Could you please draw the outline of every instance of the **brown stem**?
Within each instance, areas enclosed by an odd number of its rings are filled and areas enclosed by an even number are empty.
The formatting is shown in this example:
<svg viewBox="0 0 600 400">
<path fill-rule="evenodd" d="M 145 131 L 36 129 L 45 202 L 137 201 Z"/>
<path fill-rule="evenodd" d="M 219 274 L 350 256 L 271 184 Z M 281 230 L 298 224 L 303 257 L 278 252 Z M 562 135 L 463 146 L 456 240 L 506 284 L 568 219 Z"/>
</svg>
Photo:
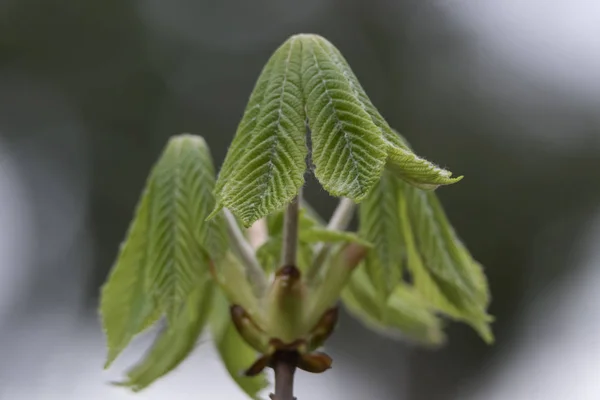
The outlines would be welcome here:
<svg viewBox="0 0 600 400">
<path fill-rule="evenodd" d="M 272 400 L 297 400 L 293 395 L 294 376 L 299 356 L 296 351 L 278 351 L 273 355 L 272 368 L 274 369 L 275 379 L 275 393 L 270 396 Z"/>
</svg>

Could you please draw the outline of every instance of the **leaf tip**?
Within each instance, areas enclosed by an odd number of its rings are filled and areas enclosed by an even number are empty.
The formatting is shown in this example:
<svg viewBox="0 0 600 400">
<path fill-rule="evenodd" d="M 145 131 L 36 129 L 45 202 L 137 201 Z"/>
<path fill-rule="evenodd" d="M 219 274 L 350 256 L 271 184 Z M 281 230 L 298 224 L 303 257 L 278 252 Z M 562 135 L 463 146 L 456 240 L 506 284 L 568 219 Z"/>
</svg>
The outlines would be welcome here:
<svg viewBox="0 0 600 400">
<path fill-rule="evenodd" d="M 207 222 L 214 219 L 221 211 L 224 207 L 222 203 L 220 202 L 216 204 L 214 208 L 211 212 L 205 219 L 206 223 Z"/>
</svg>

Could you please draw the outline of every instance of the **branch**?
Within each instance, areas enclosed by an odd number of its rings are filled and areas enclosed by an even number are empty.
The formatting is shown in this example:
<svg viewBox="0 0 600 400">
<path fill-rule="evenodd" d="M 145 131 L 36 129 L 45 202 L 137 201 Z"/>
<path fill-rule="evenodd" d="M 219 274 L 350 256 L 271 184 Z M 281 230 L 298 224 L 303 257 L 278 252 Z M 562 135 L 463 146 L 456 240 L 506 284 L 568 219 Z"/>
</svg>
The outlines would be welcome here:
<svg viewBox="0 0 600 400">
<path fill-rule="evenodd" d="M 227 230 L 233 246 L 240 257 L 246 269 L 246 273 L 249 280 L 255 290 L 257 295 L 260 296 L 265 292 L 268 284 L 266 276 L 260 264 L 256 258 L 253 248 L 244 236 L 233 214 L 227 209 L 223 210 L 227 226 Z"/>
<path fill-rule="evenodd" d="M 327 229 L 332 230 L 345 230 L 351 222 L 354 212 L 356 208 L 356 204 L 351 200 L 347 198 L 342 198 L 339 202 L 327 226 Z M 315 258 L 312 264 L 308 270 L 306 278 L 309 283 L 314 281 L 318 275 L 324 262 L 328 255 L 331 249 L 331 244 L 319 243 L 315 249 Z"/>
<path fill-rule="evenodd" d="M 296 400 L 293 395 L 294 374 L 298 363 L 298 353 L 295 351 L 277 351 L 273 357 L 271 365 L 274 371 L 275 377 L 275 393 L 269 397 L 273 400 Z M 283 247 L 282 252 L 282 267 L 292 267 L 296 268 L 296 262 L 298 242 L 298 231 L 299 205 L 301 201 L 302 192 L 300 190 L 297 195 L 287 207 L 284 216 Z"/>
<path fill-rule="evenodd" d="M 279 351 L 274 354 L 273 361 L 273 366 L 275 378 L 275 393 L 270 395 L 271 400 L 296 400 L 293 394 L 294 378 L 297 362 L 298 364 L 298 353 L 289 351 Z"/>
</svg>

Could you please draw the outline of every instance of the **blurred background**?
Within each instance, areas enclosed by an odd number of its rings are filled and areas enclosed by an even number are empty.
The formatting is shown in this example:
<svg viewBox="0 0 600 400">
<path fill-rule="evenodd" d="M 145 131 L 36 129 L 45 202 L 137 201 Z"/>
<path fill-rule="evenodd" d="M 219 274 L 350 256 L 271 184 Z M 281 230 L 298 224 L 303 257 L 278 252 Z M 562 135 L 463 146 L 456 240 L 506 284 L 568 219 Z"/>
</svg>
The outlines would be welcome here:
<svg viewBox="0 0 600 400">
<path fill-rule="evenodd" d="M 600 400 L 600 199 L 600 3 L 596 0 L 305 0 L 301 1 L 183 0 L 0 0 L 0 399 L 78 400 L 244 399 L 205 340 L 177 370 L 138 395 L 107 385 L 141 357 L 152 335 L 138 339 L 109 372 L 103 371 L 104 340 L 97 318 L 98 289 L 110 269 L 150 167 L 171 135 L 186 132 L 204 135 L 220 165 L 260 70 L 274 49 L 291 34 L 322 33 L 344 53 L 372 100 L 392 126 L 404 134 L 419 154 L 466 177 L 460 184 L 438 190 L 451 221 L 476 258 L 485 266 L 491 284 L 497 344 L 489 348 L 466 326 L 451 324 L 449 344 L 440 351 L 426 351 L 375 336 L 345 314 L 328 348 L 335 360 L 334 369 L 320 376 L 298 373 L 298 399 L 393 400 Z M 336 202 L 312 181 L 305 196 L 324 216 L 331 212 Z"/>
</svg>

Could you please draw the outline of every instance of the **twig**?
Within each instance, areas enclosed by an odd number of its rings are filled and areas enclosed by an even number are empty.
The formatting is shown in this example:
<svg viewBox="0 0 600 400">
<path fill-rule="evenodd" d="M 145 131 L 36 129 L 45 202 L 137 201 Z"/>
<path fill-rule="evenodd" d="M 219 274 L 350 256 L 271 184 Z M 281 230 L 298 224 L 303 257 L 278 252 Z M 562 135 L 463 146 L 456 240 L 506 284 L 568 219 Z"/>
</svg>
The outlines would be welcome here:
<svg viewBox="0 0 600 400">
<path fill-rule="evenodd" d="M 271 397 L 272 400 L 295 400 L 293 393 L 294 375 L 298 361 L 298 353 L 295 351 L 277 351 L 273 357 L 271 367 L 273 368 L 275 376 L 275 392 Z M 301 201 L 301 189 L 298 194 L 287 207 L 284 217 L 283 246 L 282 253 L 282 267 L 296 267 L 296 262 L 298 242 L 298 231 L 299 205 Z"/>
<path fill-rule="evenodd" d="M 279 351 L 274 354 L 273 361 L 273 366 L 275 378 L 275 393 L 270 396 L 272 400 L 296 400 L 293 394 L 294 380 L 294 376 L 298 360 L 298 353 L 290 351 Z"/>
<path fill-rule="evenodd" d="M 356 204 L 351 200 L 347 198 L 342 198 L 339 202 L 327 226 L 327 229 L 332 230 L 345 230 L 351 222 L 354 212 L 356 208 Z M 309 283 L 315 280 L 319 273 L 324 262 L 331 249 L 331 244 L 319 243 L 315 249 L 315 257 L 313 262 L 307 272 L 306 278 Z"/>
<path fill-rule="evenodd" d="M 223 210 L 227 226 L 227 230 L 233 246 L 240 257 L 246 269 L 247 277 L 255 290 L 257 295 L 260 296 L 266 291 L 267 285 L 267 279 L 263 269 L 262 268 L 256 257 L 253 249 L 244 236 L 233 214 L 227 209 Z"/>
</svg>

